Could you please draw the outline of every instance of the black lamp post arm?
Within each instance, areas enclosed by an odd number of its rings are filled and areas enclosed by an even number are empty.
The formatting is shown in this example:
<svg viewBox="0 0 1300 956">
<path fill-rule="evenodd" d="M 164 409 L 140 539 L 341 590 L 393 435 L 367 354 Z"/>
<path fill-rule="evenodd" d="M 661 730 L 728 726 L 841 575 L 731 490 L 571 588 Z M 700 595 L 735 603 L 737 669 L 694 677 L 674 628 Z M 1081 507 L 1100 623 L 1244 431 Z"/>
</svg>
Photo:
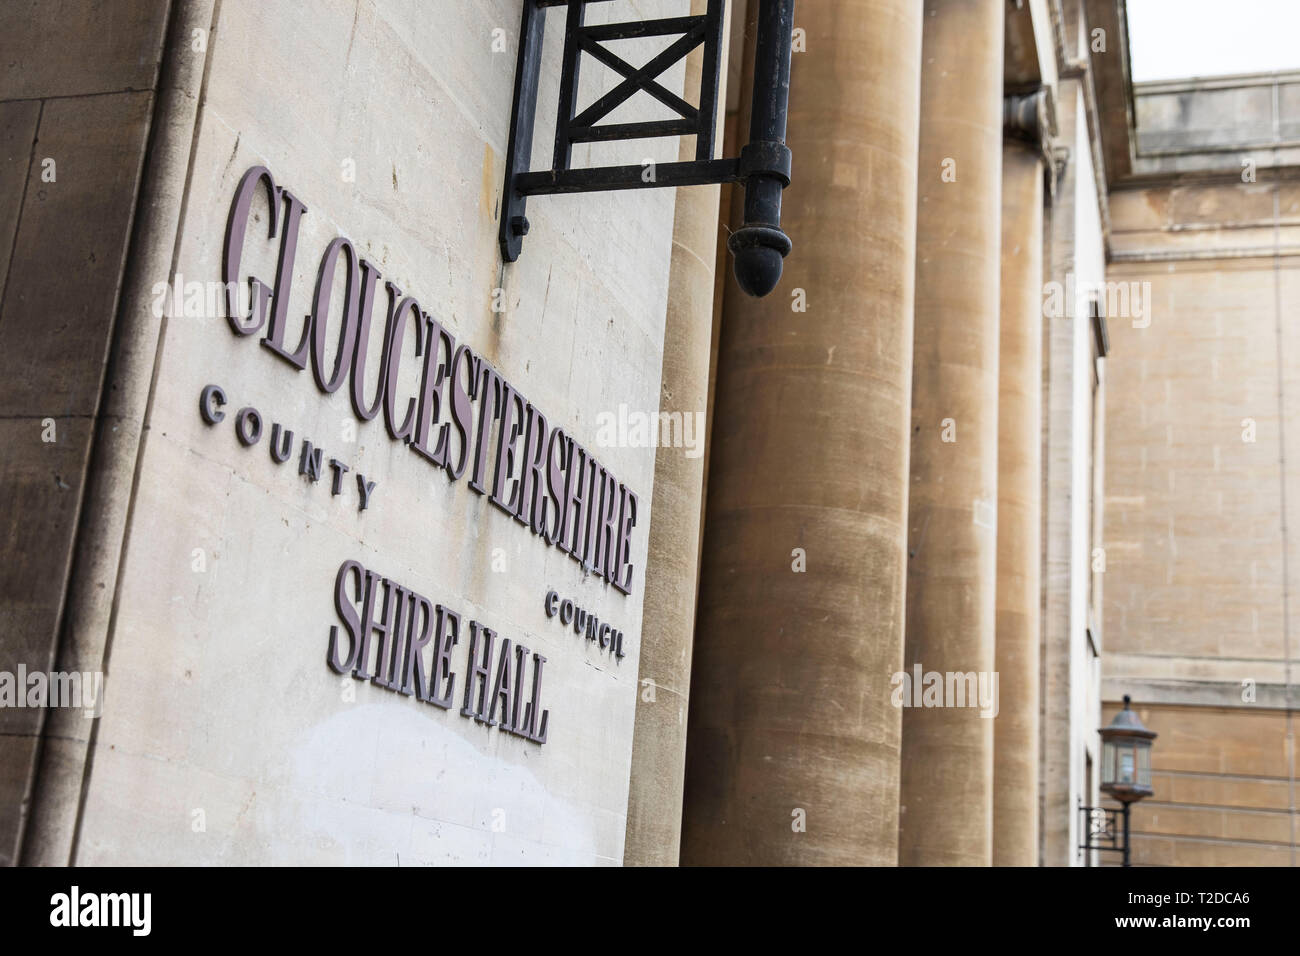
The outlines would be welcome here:
<svg viewBox="0 0 1300 956">
<path fill-rule="evenodd" d="M 734 256 L 736 277 L 743 291 L 759 297 L 771 291 L 780 279 L 783 258 L 791 251 L 791 241 L 780 228 L 782 190 L 790 183 L 791 153 L 785 143 L 791 60 L 791 39 L 793 28 L 793 2 L 762 2 L 759 9 L 749 140 L 740 153 L 740 173 L 745 185 L 744 224 L 729 237 L 728 246 Z"/>
</svg>

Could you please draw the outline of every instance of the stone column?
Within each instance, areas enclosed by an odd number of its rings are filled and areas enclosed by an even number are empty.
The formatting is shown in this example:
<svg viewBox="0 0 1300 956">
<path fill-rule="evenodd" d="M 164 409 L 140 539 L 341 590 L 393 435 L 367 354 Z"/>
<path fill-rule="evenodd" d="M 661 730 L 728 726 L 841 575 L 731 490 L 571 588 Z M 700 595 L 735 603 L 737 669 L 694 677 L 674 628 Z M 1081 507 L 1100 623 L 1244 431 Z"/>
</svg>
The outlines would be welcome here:
<svg viewBox="0 0 1300 956">
<path fill-rule="evenodd" d="M 889 703 L 889 677 L 902 666 L 910 372 L 911 364 L 921 7 L 913 0 L 844 0 L 801 4 L 795 14 L 808 52 L 794 52 L 787 141 L 793 152 L 793 183 L 785 190 L 782 223 L 794 242 L 780 286 L 764 300 L 747 299 L 729 277 L 720 336 L 702 569 L 689 721 L 681 862 L 696 864 L 894 864 L 897 853 L 899 711 Z"/>
<path fill-rule="evenodd" d="M 1078 598 L 1078 496 L 1083 491 L 1076 464 L 1078 429 L 1087 427 L 1079 414 L 1079 389 L 1088 387 L 1077 379 L 1076 301 L 1063 301 L 1066 315 L 1048 317 L 1043 326 L 1043 507 L 1040 736 L 1040 792 L 1041 866 L 1069 866 L 1079 861 L 1077 800 L 1084 787 L 1085 756 L 1080 735 L 1075 732 L 1076 714 L 1088 712 L 1076 682 L 1086 639 L 1086 612 Z M 1075 77 L 1064 77 L 1057 88 L 1057 142 L 1067 145 L 1071 151 L 1056 158 L 1054 198 L 1047 212 L 1044 279 L 1070 290 L 1080 250 L 1086 263 L 1088 249 L 1076 250 L 1076 240 L 1085 228 L 1077 194 L 1092 195 L 1091 185 L 1080 191 L 1080 170 L 1090 167 L 1075 149 L 1084 132 L 1084 81 Z"/>
<path fill-rule="evenodd" d="M 971 680 L 947 680 L 947 675 L 973 675 L 990 687 L 994 669 L 997 476 L 999 301 L 1004 3 L 985 0 L 928 0 L 925 4 L 918 188 L 915 342 L 913 373 L 906 658 L 908 671 L 937 672 L 943 680 L 942 706 L 925 706 L 924 687 L 904 686 L 902 756 L 899 863 L 907 865 L 990 865 L 991 853 L 994 720 L 969 701 Z"/>
<path fill-rule="evenodd" d="M 694 449 L 664 446 L 657 448 L 638 673 L 641 682 L 636 709 L 624 855 L 624 865 L 676 866 L 679 856 L 687 719 L 701 535 L 700 519 L 704 486 L 703 427 L 693 427 L 690 434 L 701 443 Z M 719 216 L 719 186 L 677 189 L 661 375 L 661 411 L 692 416 L 692 422 L 704 422 L 708 399 Z M 703 51 L 698 49 L 686 61 L 685 89 L 689 94 L 699 88 Z M 723 44 L 718 118 L 724 113 L 727 51 Z M 682 137 L 679 159 L 694 160 L 695 138 Z M 704 14 L 708 0 L 692 0 L 691 15 Z M 721 155 L 721 126 L 715 155 Z"/>
<path fill-rule="evenodd" d="M 212 35 L 214 0 L 175 5 L 169 24 L 150 122 L 149 140 L 103 388 L 95 414 L 95 437 L 87 474 L 87 486 L 63 612 L 63 622 L 54 669 L 61 672 L 104 672 L 105 685 L 112 687 L 108 664 L 120 567 L 124 554 L 138 458 L 147 434 L 145 423 L 166 318 L 157 312 L 153 285 L 159 278 L 174 276 L 177 244 L 206 58 L 191 47 L 196 30 Z M 39 766 L 32 794 L 21 857 L 23 865 L 75 866 L 81 809 L 99 722 L 87 719 L 79 708 L 49 708 L 43 732 Z"/>
<path fill-rule="evenodd" d="M 998 515 L 996 617 L 996 670 L 999 674 L 1000 710 L 994 724 L 994 807 L 993 864 L 1035 867 L 1038 863 L 1039 654 L 1042 475 L 1042 294 L 1044 170 L 1039 117 L 1044 95 L 1041 91 L 1028 97 L 1007 97 L 1007 136 L 1003 150 L 1000 362 L 998 408 Z"/>
</svg>

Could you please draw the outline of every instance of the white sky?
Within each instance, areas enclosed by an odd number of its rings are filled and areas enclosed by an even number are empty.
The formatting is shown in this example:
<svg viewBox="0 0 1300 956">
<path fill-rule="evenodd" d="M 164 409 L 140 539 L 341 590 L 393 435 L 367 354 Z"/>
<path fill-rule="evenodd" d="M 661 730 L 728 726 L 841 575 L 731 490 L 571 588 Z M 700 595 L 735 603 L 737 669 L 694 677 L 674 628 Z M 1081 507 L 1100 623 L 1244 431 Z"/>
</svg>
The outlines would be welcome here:
<svg viewBox="0 0 1300 956">
<path fill-rule="evenodd" d="M 1300 69 L 1300 0 L 1127 0 L 1132 78 L 1135 82 L 1293 69 Z"/>
</svg>

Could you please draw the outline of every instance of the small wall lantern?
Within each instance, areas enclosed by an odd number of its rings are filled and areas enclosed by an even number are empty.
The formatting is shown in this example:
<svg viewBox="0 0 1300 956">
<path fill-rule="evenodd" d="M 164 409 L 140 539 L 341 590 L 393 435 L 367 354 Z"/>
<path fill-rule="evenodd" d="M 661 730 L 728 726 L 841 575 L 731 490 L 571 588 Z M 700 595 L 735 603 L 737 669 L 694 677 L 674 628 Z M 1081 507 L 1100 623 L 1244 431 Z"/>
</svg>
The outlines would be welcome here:
<svg viewBox="0 0 1300 956">
<path fill-rule="evenodd" d="M 1122 804 L 1120 811 L 1096 807 L 1081 807 L 1084 841 L 1079 848 L 1086 852 L 1094 849 L 1122 852 L 1122 866 L 1131 866 L 1130 809 L 1132 804 L 1152 794 L 1150 751 L 1157 734 L 1145 727 L 1130 705 L 1131 699 L 1125 694 L 1122 708 L 1107 727 L 1099 729 L 1102 745 L 1101 777 L 1100 790 Z"/>
<path fill-rule="evenodd" d="M 1099 730 L 1102 741 L 1101 791 L 1126 805 L 1152 795 L 1150 753 L 1151 745 L 1157 734 L 1147 729 L 1130 706 L 1130 697 L 1126 694 L 1123 699 L 1124 705 L 1108 727 Z"/>
<path fill-rule="evenodd" d="M 525 212 L 527 197 L 547 194 L 737 182 L 745 185 L 744 224 L 728 238 L 737 281 L 746 294 L 764 296 L 776 286 L 792 242 L 780 228 L 781 192 L 790 181 L 791 155 L 785 144 L 793 23 L 793 0 L 759 0 L 750 137 L 737 158 L 714 159 L 725 0 L 709 0 L 704 15 L 593 25 L 584 23 L 586 5 L 607 0 L 524 0 L 500 226 L 500 247 L 504 261 L 516 261 L 530 226 Z M 552 167 L 543 171 L 530 171 L 530 165 L 546 6 L 568 6 Z M 570 164 L 573 143 L 651 138 L 680 135 L 696 135 L 695 160 L 659 164 L 648 179 L 641 164 L 573 169 Z M 704 59 L 698 108 L 658 84 L 657 77 L 703 43 Z M 575 106 L 581 55 L 585 53 L 620 74 L 624 80 L 579 113 Z M 624 123 L 601 123 L 602 119 L 640 90 L 674 111 L 673 119 Z M 680 37 L 642 66 L 633 66 L 601 44 L 610 41 L 675 34 Z"/>
</svg>

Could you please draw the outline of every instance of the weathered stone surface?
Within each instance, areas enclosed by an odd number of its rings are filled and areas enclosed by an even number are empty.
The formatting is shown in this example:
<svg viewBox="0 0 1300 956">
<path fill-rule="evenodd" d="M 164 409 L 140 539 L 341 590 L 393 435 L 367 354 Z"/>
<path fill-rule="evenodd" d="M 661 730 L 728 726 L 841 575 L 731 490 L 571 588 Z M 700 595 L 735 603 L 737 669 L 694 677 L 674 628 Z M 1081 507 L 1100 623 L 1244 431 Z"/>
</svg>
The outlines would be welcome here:
<svg viewBox="0 0 1300 956">
<path fill-rule="evenodd" d="M 14 240 L 17 230 L 25 193 L 41 107 L 39 101 L 0 102 L 0 260 L 7 264 L 11 261 Z M 0 277 L 0 284 L 6 283 L 7 270 Z M 4 286 L 0 285 L 0 297 Z"/>
<path fill-rule="evenodd" d="M 1136 704 L 1141 721 L 1159 734 L 1152 749 L 1152 782 L 1154 795 L 1135 805 L 1132 811 L 1133 865 L 1200 866 L 1291 865 L 1293 831 L 1288 758 L 1289 748 L 1287 714 L 1281 710 Z M 1108 723 L 1119 706 L 1107 703 L 1102 718 Z"/>
<path fill-rule="evenodd" d="M 699 614 L 692 681 L 682 862 L 702 864 L 893 864 L 897 857 L 898 710 L 890 705 L 890 678 L 902 663 L 908 400 L 912 348 L 913 260 L 921 9 L 910 0 L 863 0 L 851 3 L 802 5 L 798 15 L 810 52 L 793 58 L 788 135 L 798 174 L 783 196 L 783 224 L 795 245 L 779 287 L 765 300 L 748 300 L 728 278 L 720 337 Z M 807 296 L 807 311 L 792 311 L 798 289 Z"/>
<path fill-rule="evenodd" d="M 0 66 L 0 100 L 79 96 L 149 89 L 155 82 L 169 3 L 164 0 L 16 0 L 0 5 L 0 36 L 5 37 L 5 54 Z"/>
<path fill-rule="evenodd" d="M 1095 728 L 1100 708 L 1096 656 L 1105 639 L 1097 630 L 1090 556 L 1096 537 L 1098 461 L 1105 451 L 1096 411 L 1106 407 L 1104 384 L 1098 377 L 1095 338 L 1089 319 L 1089 292 L 1105 280 L 1105 249 L 1090 146 L 1086 91 L 1080 79 L 1070 77 L 1060 80 L 1057 147 L 1068 149 L 1070 158 L 1057 166 L 1053 201 L 1048 214 L 1043 293 L 1043 523 L 1041 683 L 1041 864 L 1055 866 L 1078 863 L 1078 806 L 1095 800 L 1095 772 L 1089 779 L 1088 764 L 1099 759 Z M 1075 23 L 1069 36 L 1086 50 L 1087 24 Z"/>
<path fill-rule="evenodd" d="M 30 734 L 12 734 L 0 731 L 0 834 L 3 838 L 0 842 L 0 866 L 14 865 L 18 862 L 17 851 L 18 834 L 25 816 L 25 803 L 28 787 L 34 767 L 38 738 Z"/>
<path fill-rule="evenodd" d="M 38 145 L 28 177 L 0 323 L 0 413 L 60 417 L 93 415 L 98 401 L 148 127 L 151 93 L 142 92 L 49 101 L 42 109 Z M 54 159 L 54 182 L 42 181 L 42 158 Z"/>
<path fill-rule="evenodd" d="M 1114 416 L 1108 430 L 1108 522 L 1106 612 L 1112 652 L 1221 659 L 1276 659 L 1285 655 L 1281 594 L 1284 547 L 1296 548 L 1284 538 L 1278 517 L 1282 492 L 1279 473 L 1278 366 L 1273 262 L 1260 260 L 1186 262 L 1153 268 L 1134 263 L 1110 268 L 1112 281 L 1150 284 L 1150 320 L 1118 317 L 1109 324 L 1116 353 L 1107 370 L 1116 405 L 1129 413 Z M 1300 384 L 1300 375 L 1287 366 L 1284 394 Z M 1300 492 L 1300 484 L 1289 471 L 1286 480 Z"/>
<path fill-rule="evenodd" d="M 631 551 L 638 570 L 631 598 L 619 594 L 468 488 L 465 479 L 453 482 L 374 422 L 356 426 L 345 389 L 329 396 L 254 339 L 238 339 L 222 316 L 173 314 L 166 323 L 120 587 L 103 716 L 84 807 L 77 858 L 84 863 L 593 863 L 622 861 L 647 537 L 653 516 L 654 448 L 602 443 L 601 414 L 658 410 L 674 206 L 671 190 L 537 198 L 527 208 L 532 227 L 519 262 L 502 268 L 497 251 L 497 223 L 515 59 L 518 5 L 503 1 L 429 12 L 425 4 L 322 3 L 308 20 L 290 5 L 223 4 L 208 52 L 209 68 L 176 264 L 185 281 L 220 282 L 223 234 L 233 192 L 245 169 L 262 163 L 306 205 L 289 303 L 288 341 L 296 341 L 308 312 L 320 253 L 339 235 L 515 386 L 637 492 L 641 501 Z M 411 588 L 544 654 L 549 740 L 543 748 L 460 716 L 468 630 L 453 655 L 457 699 L 452 713 L 331 673 L 325 661 L 337 569 L 350 557 Z M 268 455 L 269 429 L 276 421 L 378 483 L 370 509 L 359 514 L 354 491 L 338 497 Z M 552 588 L 624 631 L 627 656 L 619 662 L 544 614 L 544 596 Z M 257 201 L 241 272 L 273 278 L 277 243 L 265 240 L 266 203 Z M 234 438 L 232 414 L 246 404 L 260 409 L 268 431 L 258 446 L 245 450 Z M 212 381 L 227 390 L 230 419 L 209 427 L 197 415 L 200 390 Z M 559 73 L 558 44 L 547 44 L 540 102 L 553 102 Z M 613 87 L 612 73 L 583 72 L 583 101 Z M 602 144 L 575 148 L 575 165 L 606 161 L 616 150 Z M 629 161 L 675 159 L 674 143 L 650 143 Z M 420 383 L 409 341 L 399 379 L 406 395 Z M 552 136 L 542 119 L 535 140 L 538 166 Z M 495 27 L 502 27 L 511 49 L 492 53 Z M 644 10 L 647 15 L 682 12 L 667 1 Z M 680 89 L 680 68 L 660 80 Z M 590 20 L 613 15 L 598 5 Z"/>
<path fill-rule="evenodd" d="M 43 95 L 63 90 L 66 97 L 42 102 L 0 102 L 0 241 L 7 278 L 0 313 L 0 460 L 0 540 L 8 557 L 0 571 L 0 671 L 48 669 L 52 667 L 91 449 L 94 424 L 147 137 L 152 96 L 148 91 L 80 96 L 74 94 L 108 68 L 91 55 L 69 74 L 73 86 L 38 87 Z M 21 63 L 33 56 L 56 67 L 65 62 L 71 34 L 78 32 L 108 56 L 132 43 L 146 84 L 157 64 L 148 62 L 154 20 L 128 13 L 126 5 L 112 5 L 124 18 L 107 12 L 111 37 L 94 37 L 75 17 L 46 33 L 31 35 L 32 21 L 19 26 L 0 21 L 0 34 L 6 36 Z M 33 769 L 30 746 L 9 738 L 22 757 L 14 759 L 12 789 L 19 799 L 0 799 L 0 856 L 16 857 Z M 43 716 L 39 710 L 0 708 L 0 734 L 39 734 Z M 0 95 L 24 95 L 7 73 Z M 29 4 L 6 5 L 0 18 L 13 18 Z M 23 82 L 54 83 L 36 68 Z M 112 90 L 120 76 L 104 79 Z"/>
<path fill-rule="evenodd" d="M 998 363 L 1004 5 L 954 0 L 929 0 L 925 5 L 918 185 L 915 349 L 912 378 L 905 664 L 929 671 L 992 674 L 994 667 L 998 481 Z M 899 860 L 902 865 L 991 864 L 993 781 L 993 723 L 973 707 L 903 708 Z"/>
<path fill-rule="evenodd" d="M 1041 743 L 1039 713 L 1040 655 L 1042 468 L 1042 311 L 1040 291 L 1043 267 L 1043 168 L 1039 153 L 1010 142 L 1003 149 L 998 436 L 997 570 L 995 667 L 999 677 L 999 710 L 994 722 L 993 861 L 995 865 L 1034 866 L 1038 862 L 1039 824 L 1038 764 Z"/>
<path fill-rule="evenodd" d="M 705 444 L 704 423 L 707 409 L 718 236 L 719 192 L 717 186 L 676 190 L 661 386 L 661 410 L 695 423 L 690 431 L 694 446 L 663 444 L 656 452 L 653 514 L 646 565 L 644 612 L 629 797 L 625 865 L 668 865 L 678 864 L 687 737 L 687 716 L 700 553 Z M 703 50 L 696 50 L 687 62 L 686 90 L 698 88 Z M 683 137 L 679 149 L 679 160 L 694 160 L 694 137 Z M 693 15 L 705 12 L 704 0 L 692 0 Z"/>
</svg>

